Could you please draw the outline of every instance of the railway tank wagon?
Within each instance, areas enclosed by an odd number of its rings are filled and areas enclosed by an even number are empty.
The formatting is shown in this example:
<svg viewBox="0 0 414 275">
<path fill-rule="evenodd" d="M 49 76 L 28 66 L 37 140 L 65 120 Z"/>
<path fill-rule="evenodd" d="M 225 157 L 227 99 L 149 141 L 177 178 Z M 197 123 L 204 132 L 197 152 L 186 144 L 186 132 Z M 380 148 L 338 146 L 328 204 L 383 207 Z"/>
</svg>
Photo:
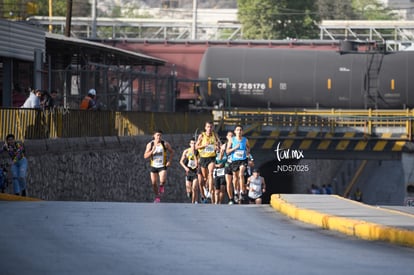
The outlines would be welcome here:
<svg viewBox="0 0 414 275">
<path fill-rule="evenodd" d="M 230 107 L 263 108 L 332 108 L 355 109 L 373 108 L 380 109 L 396 109 L 414 107 L 414 52 L 405 51 L 386 53 L 382 51 L 351 52 L 343 53 L 331 51 L 259 48 L 229 48 L 213 47 L 207 49 L 200 64 L 199 73 L 199 78 L 204 81 L 200 88 L 200 92 L 204 103 L 210 106 L 221 104 Z"/>
</svg>

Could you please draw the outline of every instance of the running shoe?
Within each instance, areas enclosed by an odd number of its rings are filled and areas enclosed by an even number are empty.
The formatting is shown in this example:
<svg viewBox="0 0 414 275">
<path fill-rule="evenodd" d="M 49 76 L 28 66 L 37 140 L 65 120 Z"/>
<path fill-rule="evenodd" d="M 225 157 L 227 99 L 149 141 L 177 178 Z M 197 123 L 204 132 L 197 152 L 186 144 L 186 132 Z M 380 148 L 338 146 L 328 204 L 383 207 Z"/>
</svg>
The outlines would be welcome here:
<svg viewBox="0 0 414 275">
<path fill-rule="evenodd" d="M 162 194 L 164 193 L 164 185 L 160 185 L 159 188 L 159 193 Z"/>
<path fill-rule="evenodd" d="M 154 201 L 154 203 L 160 203 L 160 197 L 156 197 Z"/>
<path fill-rule="evenodd" d="M 233 200 L 229 200 L 228 204 L 231 205 L 235 204 L 234 203 L 234 201 Z"/>
</svg>

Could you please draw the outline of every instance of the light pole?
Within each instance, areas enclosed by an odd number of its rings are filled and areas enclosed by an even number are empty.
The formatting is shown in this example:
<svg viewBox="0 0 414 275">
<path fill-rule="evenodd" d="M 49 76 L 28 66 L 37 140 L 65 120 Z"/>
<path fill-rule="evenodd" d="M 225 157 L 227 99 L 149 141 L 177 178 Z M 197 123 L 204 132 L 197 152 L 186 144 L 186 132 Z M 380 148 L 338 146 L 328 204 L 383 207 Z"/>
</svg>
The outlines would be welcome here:
<svg viewBox="0 0 414 275">
<path fill-rule="evenodd" d="M 52 23 L 53 9 L 53 0 L 49 0 L 49 28 L 48 28 L 50 33 L 52 33 L 53 29 Z"/>
<path fill-rule="evenodd" d="M 171 100 L 170 100 L 172 107 L 171 105 L 172 112 L 175 112 L 176 99 L 178 90 L 177 84 L 177 78 L 178 72 L 177 74 L 176 64 L 174 64 L 172 65 L 171 74 L 171 94 L 170 96 Z"/>
<path fill-rule="evenodd" d="M 198 39 L 197 38 L 197 0 L 193 0 L 193 14 L 192 19 L 193 17 L 192 24 L 192 40 Z"/>
<path fill-rule="evenodd" d="M 97 0 L 92 0 L 92 9 L 91 13 L 92 21 L 92 25 L 91 36 L 92 38 L 96 38 L 97 32 L 97 12 L 96 14 L 97 6 Z"/>
</svg>

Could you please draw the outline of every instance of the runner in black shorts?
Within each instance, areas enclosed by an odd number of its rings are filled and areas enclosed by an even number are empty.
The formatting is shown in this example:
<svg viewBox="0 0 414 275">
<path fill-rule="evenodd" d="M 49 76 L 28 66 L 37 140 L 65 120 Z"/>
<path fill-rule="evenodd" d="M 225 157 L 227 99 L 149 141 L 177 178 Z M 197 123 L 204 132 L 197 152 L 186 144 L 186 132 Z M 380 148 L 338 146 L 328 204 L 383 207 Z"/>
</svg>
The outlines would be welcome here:
<svg viewBox="0 0 414 275">
<path fill-rule="evenodd" d="M 146 145 L 146 149 L 144 155 L 145 159 L 150 159 L 150 174 L 151 182 L 155 198 L 154 202 L 158 203 L 162 194 L 164 193 L 164 186 L 166 182 L 167 176 L 167 167 L 170 166 L 174 153 L 174 152 L 170 144 L 162 139 L 162 131 L 158 130 L 153 134 L 154 139 Z M 159 180 L 159 186 L 157 185 Z"/>
<path fill-rule="evenodd" d="M 216 158 L 215 167 L 213 174 L 215 187 L 215 193 L 214 191 L 215 199 L 215 204 L 221 204 L 223 201 L 226 188 L 225 169 L 226 171 L 225 165 L 227 162 L 227 156 L 224 151 L 225 151 L 225 149 L 222 145 L 220 151 Z"/>
<path fill-rule="evenodd" d="M 228 131 L 226 137 L 226 142 L 222 145 L 222 149 L 225 155 L 226 155 L 227 161 L 225 164 L 225 176 L 227 193 L 229 201 L 228 203 L 230 204 L 234 204 L 234 198 L 233 200 L 235 186 L 232 184 L 234 184 L 233 179 L 233 172 L 231 168 L 231 158 L 226 152 L 227 144 L 233 137 L 233 133 L 232 131 Z"/>
<path fill-rule="evenodd" d="M 232 172 L 236 172 L 240 171 L 240 170 L 243 165 L 245 169 L 246 167 L 247 169 L 248 161 L 247 159 L 243 160 L 239 160 L 233 161 L 232 162 L 230 165 L 231 169 Z"/>
<path fill-rule="evenodd" d="M 215 161 L 216 157 L 205 157 L 207 158 L 200 157 L 199 163 L 200 167 L 204 168 L 208 168 L 208 167 L 211 163 L 215 163 Z"/>
<path fill-rule="evenodd" d="M 167 167 L 165 166 L 157 168 L 153 167 L 150 167 L 150 172 L 153 173 L 157 173 L 157 174 L 162 171 L 167 170 Z"/>
<path fill-rule="evenodd" d="M 247 195 L 246 192 L 245 179 L 244 175 L 246 168 L 248 164 L 248 157 L 250 154 L 250 147 L 249 142 L 247 138 L 243 136 L 243 131 L 242 126 L 239 125 L 235 127 L 234 132 L 235 136 L 228 142 L 227 146 L 226 153 L 231 156 L 232 163 L 231 164 L 231 168 L 233 172 L 233 181 L 235 181 L 235 186 L 239 186 L 240 191 L 239 202 Z"/>
<path fill-rule="evenodd" d="M 210 122 L 206 122 L 205 127 L 205 131 L 201 133 L 198 137 L 195 148 L 199 151 L 200 158 L 199 163 L 203 178 L 202 188 L 205 184 L 208 187 L 210 194 L 214 194 L 213 172 L 215 165 L 216 151 L 220 150 L 220 141 L 217 136 L 213 129 L 213 124 Z M 212 203 L 214 203 L 214 195 L 212 195 Z"/>
<path fill-rule="evenodd" d="M 198 177 L 197 173 L 198 167 L 198 152 L 195 148 L 195 140 L 191 139 L 189 143 L 190 147 L 184 150 L 180 160 L 180 164 L 184 169 L 186 173 L 186 189 L 187 197 L 190 198 L 192 203 L 198 203 Z"/>
</svg>

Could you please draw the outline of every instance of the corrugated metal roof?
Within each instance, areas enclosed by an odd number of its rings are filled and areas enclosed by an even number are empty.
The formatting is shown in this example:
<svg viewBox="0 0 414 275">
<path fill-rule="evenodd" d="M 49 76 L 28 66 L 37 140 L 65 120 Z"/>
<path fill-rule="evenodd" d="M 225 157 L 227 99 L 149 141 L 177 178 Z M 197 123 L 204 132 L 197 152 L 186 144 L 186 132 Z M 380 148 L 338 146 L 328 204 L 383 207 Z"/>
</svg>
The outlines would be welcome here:
<svg viewBox="0 0 414 275">
<path fill-rule="evenodd" d="M 27 24 L 4 20 L 0 20 L 0 56 L 5 57 L 14 58 L 27 61 L 34 61 L 34 50 L 37 49 L 41 50 L 43 53 L 45 50 L 45 34 L 43 30 L 37 28 Z"/>
<path fill-rule="evenodd" d="M 91 55 L 99 55 L 104 58 L 107 65 L 146 65 L 159 66 L 164 65 L 167 61 L 147 55 L 126 50 L 95 42 L 51 33 L 46 33 L 47 52 L 52 55 L 55 53 L 62 53 L 62 51 L 67 54 L 78 54 L 79 52 L 88 53 Z"/>
</svg>

